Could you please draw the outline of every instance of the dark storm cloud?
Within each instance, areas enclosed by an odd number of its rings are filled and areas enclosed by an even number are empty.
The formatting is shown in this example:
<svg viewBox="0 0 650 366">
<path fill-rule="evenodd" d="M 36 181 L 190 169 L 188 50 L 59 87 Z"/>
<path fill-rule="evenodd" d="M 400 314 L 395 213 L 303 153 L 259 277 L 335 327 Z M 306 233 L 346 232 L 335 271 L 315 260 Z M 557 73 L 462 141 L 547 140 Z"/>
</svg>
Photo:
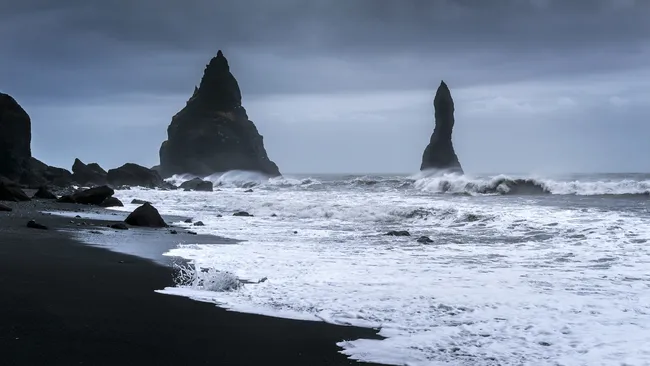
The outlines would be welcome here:
<svg viewBox="0 0 650 366">
<path fill-rule="evenodd" d="M 502 79 L 528 77 L 546 73 L 596 72 L 619 67 L 638 67 L 641 61 L 633 55 L 642 51 L 650 33 L 650 1 L 497 0 L 493 1 L 367 0 L 356 1 L 248 0 L 229 1 L 189 0 L 92 1 L 72 0 L 46 1 L 26 0 L 5 5 L 0 16 L 1 49 L 12 56 L 0 59 L 0 78 L 5 86 L 56 97 L 97 96 L 128 90 L 132 92 L 188 93 L 188 84 L 199 82 L 201 67 L 220 47 L 230 57 L 239 77 L 257 93 L 358 89 L 429 87 L 441 74 L 423 82 L 428 62 L 433 69 L 440 62 L 454 61 L 461 70 L 481 67 L 493 73 L 471 73 L 457 81 L 463 85 L 494 79 L 497 72 Z M 359 78 L 337 77 L 347 69 Z M 260 73 L 271 74 L 265 82 L 256 82 Z M 298 77 L 286 77 L 294 72 Z M 421 60 L 415 64 L 407 60 Z"/>
</svg>

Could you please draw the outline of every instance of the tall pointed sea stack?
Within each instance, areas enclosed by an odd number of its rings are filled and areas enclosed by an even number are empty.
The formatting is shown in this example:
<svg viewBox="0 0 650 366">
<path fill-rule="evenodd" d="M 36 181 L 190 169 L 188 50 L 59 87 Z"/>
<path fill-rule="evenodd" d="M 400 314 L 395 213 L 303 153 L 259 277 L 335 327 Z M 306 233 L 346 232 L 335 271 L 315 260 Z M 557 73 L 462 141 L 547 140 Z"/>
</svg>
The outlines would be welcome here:
<svg viewBox="0 0 650 366">
<path fill-rule="evenodd" d="M 429 143 L 423 154 L 421 167 L 420 170 L 435 169 L 445 170 L 462 174 L 463 171 L 452 144 L 452 132 L 454 125 L 454 103 L 449 89 L 444 81 L 441 82 L 434 99 L 435 117 L 435 127 Z"/>
<path fill-rule="evenodd" d="M 164 141 L 160 149 L 160 170 L 163 177 L 168 177 L 174 174 L 188 173 L 201 176 L 206 176 L 214 173 L 235 170 L 257 171 L 272 176 L 280 176 L 278 166 L 269 159 L 263 144 L 263 138 L 259 133 L 253 122 L 249 120 L 245 109 L 241 104 L 241 94 L 237 81 L 230 72 L 228 62 L 220 50 L 207 66 L 200 84 L 182 110 L 174 116 L 168 130 L 168 140 Z"/>
</svg>

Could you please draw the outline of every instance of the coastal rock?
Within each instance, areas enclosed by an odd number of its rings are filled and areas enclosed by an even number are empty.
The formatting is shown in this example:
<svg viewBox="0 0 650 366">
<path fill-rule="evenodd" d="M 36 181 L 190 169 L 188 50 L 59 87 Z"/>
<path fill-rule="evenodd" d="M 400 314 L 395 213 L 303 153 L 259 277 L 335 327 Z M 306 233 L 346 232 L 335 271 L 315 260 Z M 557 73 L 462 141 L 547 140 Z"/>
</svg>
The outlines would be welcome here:
<svg viewBox="0 0 650 366">
<path fill-rule="evenodd" d="M 410 233 L 407 231 L 403 230 L 397 231 L 399 230 L 393 230 L 388 232 L 384 235 L 391 236 L 410 236 Z"/>
<path fill-rule="evenodd" d="M 7 206 L 0 203 L 0 212 L 11 212 L 12 210 L 12 208 Z"/>
<path fill-rule="evenodd" d="M 187 191 L 206 191 L 213 192 L 213 186 L 212 182 L 203 180 L 199 178 L 195 178 L 188 181 L 182 183 L 182 184 L 178 187 Z"/>
<path fill-rule="evenodd" d="M 76 192 L 74 194 L 70 195 L 63 196 L 57 200 L 57 202 L 68 203 L 73 203 L 93 205 L 101 205 L 106 199 L 110 197 L 114 194 L 114 190 L 107 186 L 100 186 Z"/>
<path fill-rule="evenodd" d="M 51 166 L 44 163 L 34 157 L 30 158 L 29 171 L 25 172 L 21 180 L 22 183 L 32 187 L 39 187 L 45 185 L 52 185 L 58 187 L 66 187 L 71 185 L 73 181 L 71 172 L 65 169 Z"/>
<path fill-rule="evenodd" d="M 73 180 L 78 183 L 82 185 L 103 185 L 107 184 L 107 172 L 96 163 L 84 164 L 80 159 L 76 158 L 72 166 Z"/>
<path fill-rule="evenodd" d="M 233 212 L 233 216 L 242 217 L 252 217 L 253 215 L 245 211 L 239 211 L 234 213 Z"/>
<path fill-rule="evenodd" d="M 434 243 L 432 242 L 434 241 L 427 236 L 422 236 L 417 239 L 418 244 L 419 243 L 424 244 Z"/>
<path fill-rule="evenodd" d="M 143 204 L 150 203 L 150 202 L 138 199 L 133 199 L 131 202 L 131 204 L 137 204 L 141 205 Z"/>
<path fill-rule="evenodd" d="M 434 131 L 430 138 L 430 141 L 423 154 L 421 166 L 420 170 L 437 169 L 463 174 L 463 171 L 452 144 L 452 131 L 455 123 L 454 114 L 454 103 L 448 86 L 442 81 L 437 91 L 434 99 L 435 117 L 435 126 Z"/>
<path fill-rule="evenodd" d="M 31 119 L 25 110 L 19 105 L 15 99 L 6 94 L 0 93 L 0 176 L 30 187 L 36 187 L 47 184 L 63 187 L 71 184 L 71 173 L 64 169 L 49 166 L 32 157 L 31 152 Z"/>
<path fill-rule="evenodd" d="M 46 230 L 49 228 L 46 226 L 38 223 L 33 220 L 29 220 L 26 226 L 29 228 L 44 230 Z"/>
<path fill-rule="evenodd" d="M 30 168 L 31 148 L 31 119 L 24 109 L 20 106 L 14 98 L 4 93 L 0 93 L 0 175 L 15 181 L 19 181 L 22 177 L 24 173 L 28 172 Z"/>
<path fill-rule="evenodd" d="M 0 184 L 0 201 L 11 201 L 16 202 L 25 201 L 29 201 L 31 200 L 23 190 L 17 186 L 7 185 L 2 181 Z"/>
<path fill-rule="evenodd" d="M 238 83 L 230 71 L 228 62 L 220 50 L 206 67 L 200 84 L 184 108 L 173 117 L 167 131 L 168 139 L 162 143 L 160 150 L 160 169 L 163 177 L 169 177 L 175 174 L 187 173 L 200 176 L 206 176 L 214 173 L 235 170 L 257 171 L 270 176 L 279 176 L 280 172 L 276 164 L 270 160 L 264 147 L 263 139 L 253 122 L 249 120 L 246 111 L 241 103 L 241 94 Z"/>
<path fill-rule="evenodd" d="M 118 198 L 114 197 L 108 197 L 102 202 L 100 206 L 108 208 L 109 207 L 121 207 L 125 206 L 123 204 Z"/>
<path fill-rule="evenodd" d="M 42 186 L 41 186 L 34 195 L 33 197 L 35 198 L 44 199 L 57 199 L 57 196 L 53 193 L 46 188 L 48 187 Z"/>
<path fill-rule="evenodd" d="M 138 186 L 148 188 L 157 188 L 164 187 L 165 183 L 159 174 L 155 171 L 145 167 L 132 163 L 127 163 L 120 167 L 109 170 L 107 174 L 107 183 L 113 186 Z"/>
<path fill-rule="evenodd" d="M 114 223 L 116 224 L 109 225 L 109 227 L 118 230 L 127 230 L 129 229 L 127 225 L 123 223 Z"/>
<path fill-rule="evenodd" d="M 154 227 L 159 228 L 168 226 L 160 215 L 157 209 L 150 204 L 146 203 L 136 209 L 126 218 L 125 222 L 130 225 L 134 226 L 149 227 Z"/>
</svg>

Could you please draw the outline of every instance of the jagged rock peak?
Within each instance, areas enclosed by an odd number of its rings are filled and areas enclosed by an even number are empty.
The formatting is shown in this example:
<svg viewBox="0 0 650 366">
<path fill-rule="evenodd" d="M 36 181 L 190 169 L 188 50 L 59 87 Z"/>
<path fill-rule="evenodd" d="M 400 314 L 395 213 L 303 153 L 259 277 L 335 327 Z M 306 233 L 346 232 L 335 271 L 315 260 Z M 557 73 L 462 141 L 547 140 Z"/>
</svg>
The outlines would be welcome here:
<svg viewBox="0 0 650 366">
<path fill-rule="evenodd" d="M 206 67 L 198 88 L 182 110 L 174 116 L 167 130 L 168 139 L 162 143 L 160 150 L 160 174 L 166 178 L 176 174 L 188 173 L 199 176 L 206 176 L 214 173 L 235 170 L 257 171 L 270 176 L 279 176 L 280 172 L 276 164 L 270 160 L 264 147 L 263 138 L 252 121 L 248 117 L 245 109 L 241 103 L 241 94 L 237 81 L 230 71 L 228 62 L 220 50 Z"/>
<path fill-rule="evenodd" d="M 452 133 L 455 122 L 454 113 L 455 109 L 454 102 L 447 84 L 442 80 L 434 98 L 435 120 L 435 126 L 428 145 L 424 151 L 422 159 L 421 170 L 434 169 L 447 170 L 460 173 L 464 173 L 453 147 L 452 140 Z"/>
<path fill-rule="evenodd" d="M 215 58 L 214 56 L 206 67 L 198 89 L 192 99 L 198 100 L 203 104 L 208 104 L 215 109 L 223 111 L 228 111 L 241 106 L 241 92 L 238 83 L 230 71 L 228 62 L 220 49 Z"/>
</svg>

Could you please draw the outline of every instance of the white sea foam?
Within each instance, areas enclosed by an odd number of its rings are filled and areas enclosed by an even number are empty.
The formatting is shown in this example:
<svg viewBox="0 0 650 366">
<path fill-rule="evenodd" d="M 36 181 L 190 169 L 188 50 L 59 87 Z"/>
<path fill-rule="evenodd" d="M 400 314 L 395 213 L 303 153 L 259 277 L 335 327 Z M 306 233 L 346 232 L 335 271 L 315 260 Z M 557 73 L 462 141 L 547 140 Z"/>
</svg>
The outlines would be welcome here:
<svg viewBox="0 0 650 366">
<path fill-rule="evenodd" d="M 352 359 L 402 365 L 642 365 L 650 363 L 650 231 L 646 201 L 631 201 L 629 209 L 605 209 L 599 206 L 581 206 L 568 201 L 544 204 L 538 197 L 476 197 L 430 194 L 423 181 L 432 177 L 390 178 L 356 177 L 337 183 L 326 179 L 261 181 L 248 193 L 242 178 L 231 179 L 216 192 L 191 192 L 136 189 L 116 193 L 125 203 L 136 197 L 152 202 L 163 214 L 190 216 L 207 224 L 203 227 L 192 227 L 193 231 L 247 240 L 235 245 L 185 245 L 172 250 L 165 255 L 187 258 L 193 265 L 181 284 L 160 291 L 213 303 L 236 311 L 379 328 L 386 340 L 350 340 L 339 344 Z M 382 235 L 389 230 L 409 230 L 412 237 L 391 237 Z M 433 244 L 419 244 L 415 239 L 423 234 L 431 237 Z M 231 213 L 243 209 L 255 217 L 234 217 Z M 397 183 L 401 180 L 415 185 L 407 189 Z"/>
</svg>

